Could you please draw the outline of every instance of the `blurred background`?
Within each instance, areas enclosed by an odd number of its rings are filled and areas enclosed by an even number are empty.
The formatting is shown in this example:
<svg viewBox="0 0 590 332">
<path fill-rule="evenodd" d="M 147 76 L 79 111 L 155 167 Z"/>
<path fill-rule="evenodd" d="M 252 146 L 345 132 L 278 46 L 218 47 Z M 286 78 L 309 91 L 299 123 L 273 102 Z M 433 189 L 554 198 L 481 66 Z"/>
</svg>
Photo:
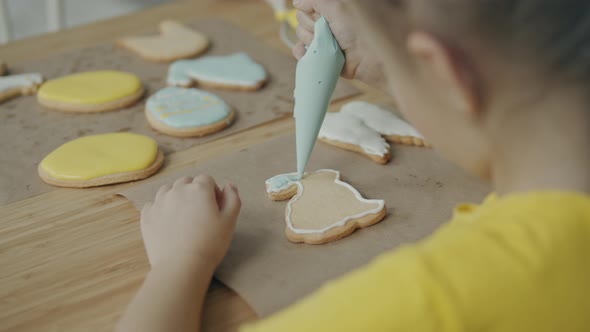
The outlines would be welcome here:
<svg viewBox="0 0 590 332">
<path fill-rule="evenodd" d="M 0 0 L 0 44 L 10 41 L 58 30 L 66 27 L 70 27 L 116 16 L 124 15 L 150 6 L 167 2 L 167 0 Z"/>
</svg>

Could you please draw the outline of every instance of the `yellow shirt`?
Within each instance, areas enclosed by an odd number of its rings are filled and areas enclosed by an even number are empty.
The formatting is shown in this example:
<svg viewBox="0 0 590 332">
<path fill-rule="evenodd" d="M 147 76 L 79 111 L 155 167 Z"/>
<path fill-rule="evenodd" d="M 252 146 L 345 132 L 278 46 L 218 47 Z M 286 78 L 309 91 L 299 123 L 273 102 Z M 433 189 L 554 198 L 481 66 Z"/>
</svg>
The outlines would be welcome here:
<svg viewBox="0 0 590 332">
<path fill-rule="evenodd" d="M 543 192 L 508 196 L 500 198 L 490 197 L 481 206 L 465 205 L 457 207 L 453 221 L 444 226 L 429 238 L 417 244 L 403 247 L 379 257 L 365 267 L 327 284 L 314 294 L 281 312 L 244 328 L 243 332 L 268 331 L 408 331 L 412 332 L 433 331 L 512 331 L 519 332 L 590 331 L 590 196 L 572 193 Z"/>
</svg>

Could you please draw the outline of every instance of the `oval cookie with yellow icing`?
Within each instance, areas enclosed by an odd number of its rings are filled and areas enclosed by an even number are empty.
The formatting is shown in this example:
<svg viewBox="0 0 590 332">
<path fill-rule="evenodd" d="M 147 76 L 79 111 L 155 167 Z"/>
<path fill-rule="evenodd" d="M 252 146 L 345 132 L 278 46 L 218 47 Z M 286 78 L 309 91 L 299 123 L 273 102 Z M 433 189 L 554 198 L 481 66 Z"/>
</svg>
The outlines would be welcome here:
<svg viewBox="0 0 590 332">
<path fill-rule="evenodd" d="M 63 187 L 83 188 L 138 180 L 146 178 L 152 175 L 162 166 L 164 158 L 156 142 L 152 139 L 146 136 L 130 133 L 107 133 L 109 134 L 92 135 L 76 139 L 62 145 L 45 157 L 39 165 L 38 172 L 42 180 L 52 185 Z"/>
<path fill-rule="evenodd" d="M 202 136 L 214 133 L 223 129 L 230 125 L 234 119 L 235 113 L 233 109 L 219 97 L 209 92 L 193 88 L 166 87 L 148 98 L 145 111 L 147 119 L 151 126 L 158 131 L 172 136 L 185 137 L 195 137 Z"/>
<path fill-rule="evenodd" d="M 137 76 L 131 73 L 109 70 L 92 71 L 74 74 L 55 79 L 50 80 L 41 86 L 38 93 L 38 100 L 41 105 L 56 110 L 76 112 L 97 112 L 114 110 L 126 107 L 133 104 L 139 100 L 143 94 L 144 89 L 140 80 Z"/>
</svg>

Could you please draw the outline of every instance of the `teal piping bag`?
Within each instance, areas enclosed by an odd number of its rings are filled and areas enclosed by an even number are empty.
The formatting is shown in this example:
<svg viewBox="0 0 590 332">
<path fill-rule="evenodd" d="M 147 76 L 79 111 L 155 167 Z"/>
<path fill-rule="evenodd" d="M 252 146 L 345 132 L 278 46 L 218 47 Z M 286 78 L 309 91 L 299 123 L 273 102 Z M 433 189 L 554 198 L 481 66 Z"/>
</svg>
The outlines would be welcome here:
<svg viewBox="0 0 590 332">
<path fill-rule="evenodd" d="M 303 57 L 297 63 L 294 95 L 295 101 L 294 115 L 296 127 L 296 138 L 297 168 L 298 178 L 301 179 L 317 139 L 318 134 L 324 119 L 337 82 L 345 62 L 345 57 L 338 43 L 334 37 L 327 22 L 323 16 L 315 22 L 314 33 L 314 38 Z"/>
</svg>

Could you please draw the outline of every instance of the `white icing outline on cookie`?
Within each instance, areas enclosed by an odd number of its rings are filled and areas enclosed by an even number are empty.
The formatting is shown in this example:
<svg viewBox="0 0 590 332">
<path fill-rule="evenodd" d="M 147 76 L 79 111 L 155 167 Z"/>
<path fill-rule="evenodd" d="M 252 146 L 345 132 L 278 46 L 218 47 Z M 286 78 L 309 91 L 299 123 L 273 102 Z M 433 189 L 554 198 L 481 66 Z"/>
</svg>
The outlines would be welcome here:
<svg viewBox="0 0 590 332">
<path fill-rule="evenodd" d="M 300 229 L 294 227 L 291 221 L 290 217 L 292 210 L 291 205 L 303 195 L 303 186 L 300 180 L 289 180 L 286 185 L 273 191 L 269 191 L 270 180 L 279 176 L 297 176 L 297 173 L 291 173 L 281 174 L 267 180 L 266 181 L 268 193 L 275 192 L 279 192 L 288 188 L 292 185 L 297 185 L 298 187 L 297 194 L 292 197 L 289 201 L 286 209 L 285 220 L 288 228 L 295 233 L 300 234 L 324 233 L 329 230 L 334 228 L 343 226 L 352 219 L 359 219 L 371 214 L 375 214 L 379 212 L 384 208 L 385 204 L 384 200 L 372 199 L 367 199 L 363 198 L 359 191 L 347 183 L 340 180 L 340 172 L 335 170 L 327 169 L 321 169 L 313 172 L 305 173 L 304 178 L 306 175 L 324 172 L 331 172 L 336 174 L 334 181 L 335 184 L 342 185 L 355 194 L 355 198 L 364 203 L 379 203 L 378 207 L 355 215 L 345 217 L 344 219 L 318 230 Z"/>
</svg>

